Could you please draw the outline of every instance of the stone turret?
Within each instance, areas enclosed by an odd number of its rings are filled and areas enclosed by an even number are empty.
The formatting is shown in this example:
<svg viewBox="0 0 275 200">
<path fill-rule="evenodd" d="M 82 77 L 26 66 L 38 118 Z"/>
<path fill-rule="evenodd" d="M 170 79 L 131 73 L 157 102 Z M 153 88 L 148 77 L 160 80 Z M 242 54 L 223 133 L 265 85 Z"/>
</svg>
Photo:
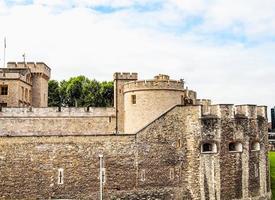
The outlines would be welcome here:
<svg viewBox="0 0 275 200">
<path fill-rule="evenodd" d="M 116 132 L 119 132 L 124 131 L 124 84 L 130 81 L 136 81 L 138 78 L 138 74 L 136 73 L 123 73 L 117 72 L 113 74 L 114 84 L 114 106 L 116 109 L 117 120 L 116 123 Z"/>
<path fill-rule="evenodd" d="M 187 91 L 184 86 L 184 82 L 181 80 L 171 80 L 168 75 L 159 74 L 151 80 L 144 80 L 134 81 L 128 82 L 124 84 L 124 106 L 125 114 L 124 131 L 127 133 L 133 133 L 137 131 L 148 123 L 153 120 L 168 109 L 173 106 L 180 104 L 184 104 L 186 96 L 191 99 L 190 103 L 195 102 L 196 98 L 196 94 L 194 91 L 188 90 L 188 96 Z"/>
<path fill-rule="evenodd" d="M 7 68 L 2 68 L 0 74 L 0 79 L 5 83 L 5 87 L 7 87 L 9 92 L 5 95 L 1 95 L 0 99 L 3 105 L 9 107 L 22 107 L 26 106 L 41 107 L 48 107 L 48 83 L 51 74 L 51 70 L 45 63 L 41 62 L 7 62 Z"/>
</svg>

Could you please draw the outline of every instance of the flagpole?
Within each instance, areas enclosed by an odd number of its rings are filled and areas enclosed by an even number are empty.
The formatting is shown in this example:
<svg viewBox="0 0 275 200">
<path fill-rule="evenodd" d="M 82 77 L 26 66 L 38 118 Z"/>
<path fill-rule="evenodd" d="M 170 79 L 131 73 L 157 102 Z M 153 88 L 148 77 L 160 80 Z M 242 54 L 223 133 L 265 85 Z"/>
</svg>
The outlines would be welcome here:
<svg viewBox="0 0 275 200">
<path fill-rule="evenodd" d="M 4 39 L 4 56 L 3 60 L 4 64 L 4 69 L 6 66 L 6 36 Z"/>
</svg>

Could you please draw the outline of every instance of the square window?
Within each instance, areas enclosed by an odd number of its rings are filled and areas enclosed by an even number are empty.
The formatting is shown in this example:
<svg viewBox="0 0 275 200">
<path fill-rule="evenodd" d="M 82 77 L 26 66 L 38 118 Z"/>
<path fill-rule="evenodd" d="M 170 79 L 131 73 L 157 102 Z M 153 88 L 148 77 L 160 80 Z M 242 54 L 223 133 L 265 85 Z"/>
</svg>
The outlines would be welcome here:
<svg viewBox="0 0 275 200">
<path fill-rule="evenodd" d="M 7 107 L 7 103 L 0 103 L 0 107 Z"/>
<path fill-rule="evenodd" d="M 8 86 L 7 85 L 3 85 L 2 87 L 1 85 L 1 95 L 8 95 Z"/>
</svg>

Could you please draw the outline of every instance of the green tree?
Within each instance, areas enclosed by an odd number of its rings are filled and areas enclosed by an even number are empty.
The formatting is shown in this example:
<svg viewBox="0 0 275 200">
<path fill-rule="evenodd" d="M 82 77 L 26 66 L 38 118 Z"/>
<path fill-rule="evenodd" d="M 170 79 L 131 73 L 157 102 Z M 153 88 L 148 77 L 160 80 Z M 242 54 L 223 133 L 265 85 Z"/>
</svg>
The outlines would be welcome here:
<svg viewBox="0 0 275 200">
<path fill-rule="evenodd" d="M 84 76 L 76 76 L 78 77 L 73 77 L 68 80 L 62 80 L 59 85 L 58 82 L 53 80 L 49 82 L 49 87 L 54 92 L 51 92 L 51 98 L 49 95 L 49 106 L 58 106 L 58 105 L 70 107 L 74 106 L 77 107 L 91 106 L 92 107 L 109 107 L 113 105 L 113 82 L 99 82 L 95 80 L 91 80 Z"/>
<path fill-rule="evenodd" d="M 73 102 L 73 105 L 76 107 L 78 107 L 78 103 L 81 106 L 83 106 L 84 103 L 83 98 L 83 90 L 85 83 L 86 85 L 88 81 L 89 83 L 89 79 L 84 76 L 78 76 L 76 77 L 70 78 L 70 79 L 67 84 L 66 93 L 70 100 L 70 102 Z"/>
<path fill-rule="evenodd" d="M 59 106 L 61 102 L 60 98 L 59 85 L 58 81 L 54 80 L 50 80 L 48 84 L 48 106 L 51 107 L 55 106 Z"/>
<path fill-rule="evenodd" d="M 114 88 L 113 81 L 107 82 L 105 81 L 101 83 L 101 87 L 100 91 L 102 100 L 102 102 L 100 106 L 103 107 L 109 107 L 113 106 L 114 92 Z"/>
</svg>

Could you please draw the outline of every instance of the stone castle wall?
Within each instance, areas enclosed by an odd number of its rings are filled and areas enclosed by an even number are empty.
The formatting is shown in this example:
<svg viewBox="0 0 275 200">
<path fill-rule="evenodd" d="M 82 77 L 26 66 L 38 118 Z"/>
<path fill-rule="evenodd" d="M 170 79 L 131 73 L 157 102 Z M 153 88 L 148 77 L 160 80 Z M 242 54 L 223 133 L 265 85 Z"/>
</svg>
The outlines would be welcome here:
<svg viewBox="0 0 275 200">
<path fill-rule="evenodd" d="M 114 108 L 90 108 L 88 111 L 87 108 L 62 108 L 59 113 L 58 108 L 33 108 L 2 108 L 2 112 L 0 112 L 0 118 L 1 124 L 0 135 L 29 135 L 27 136 L 36 135 L 40 136 L 45 135 L 80 135 L 103 134 L 109 134 L 115 132 L 115 112 Z"/>
<path fill-rule="evenodd" d="M 120 135 L 112 134 L 102 136 L 98 135 L 64 136 L 20 136 L 0 137 L 0 198 L 5 199 L 33 198 L 80 199 L 97 199 L 99 192 L 99 182 L 98 178 L 99 170 L 99 154 L 104 154 L 104 166 L 106 170 L 106 181 L 104 188 L 105 199 L 179 199 L 191 199 L 195 200 L 208 199 L 214 199 L 227 200 L 231 199 L 242 200 L 246 199 L 257 200 L 263 200 L 270 199 L 270 188 L 267 157 L 267 151 L 266 108 L 247 105 L 234 107 L 230 105 L 215 105 L 210 108 L 210 113 L 205 113 L 201 106 L 184 106 L 180 105 L 172 108 L 135 134 Z M 231 141 L 240 141 L 243 145 L 243 152 L 228 152 L 228 146 Z M 202 153 L 201 146 L 205 142 L 216 143 L 217 151 L 213 153 Z M 58 184 L 58 168 L 64 169 L 64 184 Z M 260 144 L 260 150 L 252 151 L 251 144 L 257 140 Z"/>
</svg>

